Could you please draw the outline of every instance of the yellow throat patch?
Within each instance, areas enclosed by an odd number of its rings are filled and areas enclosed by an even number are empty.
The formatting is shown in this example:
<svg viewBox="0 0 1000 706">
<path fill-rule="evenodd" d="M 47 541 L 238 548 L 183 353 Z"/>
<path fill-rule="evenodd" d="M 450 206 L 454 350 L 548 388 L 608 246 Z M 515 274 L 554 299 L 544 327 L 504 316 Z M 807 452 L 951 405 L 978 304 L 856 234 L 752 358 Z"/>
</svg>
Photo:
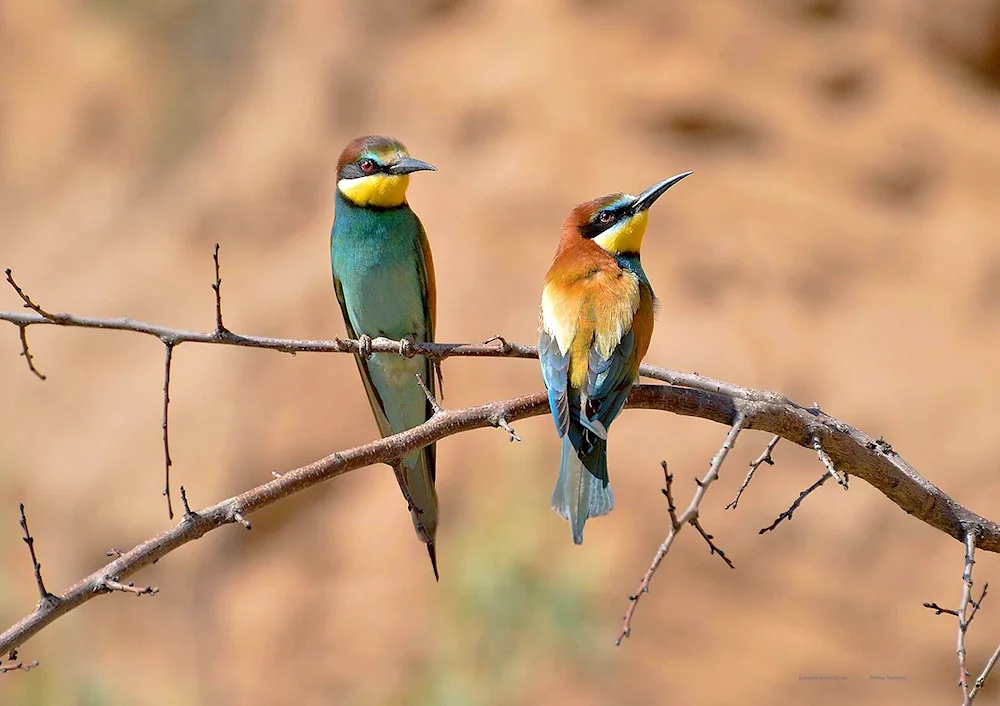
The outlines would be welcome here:
<svg viewBox="0 0 1000 706">
<path fill-rule="evenodd" d="M 353 203 L 359 206 L 374 206 L 384 208 L 395 208 L 406 202 L 406 192 L 409 182 L 409 175 L 394 175 L 379 173 L 352 179 L 339 179 L 337 186 L 340 192 Z"/>
<path fill-rule="evenodd" d="M 648 221 L 648 211 L 641 211 L 632 217 L 617 224 L 608 230 L 593 238 L 594 242 L 609 253 L 639 253 Z"/>
</svg>

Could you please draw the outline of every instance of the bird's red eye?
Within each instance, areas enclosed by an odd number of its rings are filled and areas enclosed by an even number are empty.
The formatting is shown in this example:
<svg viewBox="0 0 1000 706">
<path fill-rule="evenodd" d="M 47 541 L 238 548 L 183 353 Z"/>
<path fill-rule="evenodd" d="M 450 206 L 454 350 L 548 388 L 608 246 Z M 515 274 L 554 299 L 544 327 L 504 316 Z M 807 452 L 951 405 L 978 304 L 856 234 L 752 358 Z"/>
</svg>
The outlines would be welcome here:
<svg viewBox="0 0 1000 706">
<path fill-rule="evenodd" d="M 365 172 L 372 172 L 375 168 L 375 164 L 373 160 L 369 159 L 363 159 L 359 164 L 360 168 Z"/>
<path fill-rule="evenodd" d="M 614 219 L 614 215 L 609 211 L 602 211 L 599 215 L 599 221 L 603 223 L 609 223 Z"/>
</svg>

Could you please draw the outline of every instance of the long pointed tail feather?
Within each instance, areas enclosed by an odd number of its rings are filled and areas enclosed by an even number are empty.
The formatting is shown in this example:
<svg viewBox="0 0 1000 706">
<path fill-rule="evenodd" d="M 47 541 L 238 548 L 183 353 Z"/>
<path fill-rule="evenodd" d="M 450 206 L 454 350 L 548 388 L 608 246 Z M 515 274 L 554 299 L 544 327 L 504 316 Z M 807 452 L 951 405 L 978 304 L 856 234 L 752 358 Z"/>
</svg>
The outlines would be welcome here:
<svg viewBox="0 0 1000 706">
<path fill-rule="evenodd" d="M 588 518 L 608 514 L 614 507 L 614 497 L 608 481 L 606 459 L 606 440 L 597 439 L 590 451 L 581 459 L 568 434 L 562 438 L 562 454 L 559 474 L 551 499 L 551 508 L 570 523 L 574 544 L 582 544 L 584 527 Z"/>
<path fill-rule="evenodd" d="M 414 506 L 411 510 L 411 518 L 419 538 L 426 544 L 436 579 L 439 578 L 434 544 L 438 522 L 438 500 L 431 469 L 429 454 L 426 449 L 416 455 L 416 463 L 412 465 L 413 457 L 407 457 L 404 462 L 404 475 L 407 488 Z"/>
</svg>

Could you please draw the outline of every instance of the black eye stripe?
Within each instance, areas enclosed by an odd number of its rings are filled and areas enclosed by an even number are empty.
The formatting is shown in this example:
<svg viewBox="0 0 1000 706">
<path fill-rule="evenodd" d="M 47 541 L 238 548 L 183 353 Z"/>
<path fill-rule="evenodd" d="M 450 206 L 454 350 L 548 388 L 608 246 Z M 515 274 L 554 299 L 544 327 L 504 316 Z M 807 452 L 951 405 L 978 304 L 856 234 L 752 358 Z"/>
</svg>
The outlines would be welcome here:
<svg viewBox="0 0 1000 706">
<path fill-rule="evenodd" d="M 389 173 L 389 167 L 382 165 L 377 160 L 367 157 L 363 157 L 354 162 L 344 165 L 341 171 L 341 178 L 351 179 L 375 175 L 381 173 Z M 361 163 L 366 160 L 371 161 L 374 165 L 373 169 L 366 171 L 361 168 Z"/>
<path fill-rule="evenodd" d="M 581 234 L 584 238 L 591 239 L 599 235 L 619 223 L 623 216 L 627 215 L 629 205 L 625 205 L 610 209 L 603 209 L 597 212 L 590 221 L 584 224 L 579 227 Z M 605 221 L 601 219 L 601 215 L 609 213 L 613 216 L 610 220 Z"/>
</svg>

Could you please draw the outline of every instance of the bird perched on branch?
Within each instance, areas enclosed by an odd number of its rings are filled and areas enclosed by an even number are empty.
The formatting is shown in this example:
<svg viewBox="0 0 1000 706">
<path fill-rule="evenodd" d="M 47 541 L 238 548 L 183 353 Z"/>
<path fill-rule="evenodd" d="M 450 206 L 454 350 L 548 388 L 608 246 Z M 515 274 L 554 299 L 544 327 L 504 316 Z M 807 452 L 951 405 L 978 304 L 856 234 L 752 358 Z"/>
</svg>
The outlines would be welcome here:
<svg viewBox="0 0 1000 706">
<path fill-rule="evenodd" d="M 407 202 L 406 194 L 411 172 L 436 169 L 433 165 L 411 157 L 401 142 L 384 136 L 364 136 L 349 143 L 338 161 L 334 224 L 331 231 L 331 262 L 335 290 L 349 336 L 365 343 L 378 336 L 424 342 L 434 341 L 436 297 L 434 272 L 430 248 L 423 226 Z M 421 356 L 406 357 L 396 353 L 368 353 L 354 356 L 382 437 L 423 424 L 433 414 L 432 404 L 416 379 L 418 374 L 433 396 L 435 387 L 431 360 Z M 408 503 L 417 537 L 426 544 L 436 579 L 438 575 L 435 546 L 438 517 L 438 504 L 435 486 L 435 448 L 433 444 L 406 456 L 395 468 L 397 480 Z"/>
<path fill-rule="evenodd" d="M 655 296 L 640 262 L 640 250 L 648 219 L 648 210 L 661 195 L 692 172 L 686 172 L 657 183 L 635 197 L 617 192 L 577 206 L 565 220 L 554 260 L 544 280 L 541 304 L 539 356 L 550 407 L 563 446 L 559 473 L 550 506 L 571 525 L 574 543 L 581 545 L 586 518 L 608 514 L 615 506 L 607 469 L 607 429 L 624 406 L 650 342 L 654 321 Z"/>
</svg>

